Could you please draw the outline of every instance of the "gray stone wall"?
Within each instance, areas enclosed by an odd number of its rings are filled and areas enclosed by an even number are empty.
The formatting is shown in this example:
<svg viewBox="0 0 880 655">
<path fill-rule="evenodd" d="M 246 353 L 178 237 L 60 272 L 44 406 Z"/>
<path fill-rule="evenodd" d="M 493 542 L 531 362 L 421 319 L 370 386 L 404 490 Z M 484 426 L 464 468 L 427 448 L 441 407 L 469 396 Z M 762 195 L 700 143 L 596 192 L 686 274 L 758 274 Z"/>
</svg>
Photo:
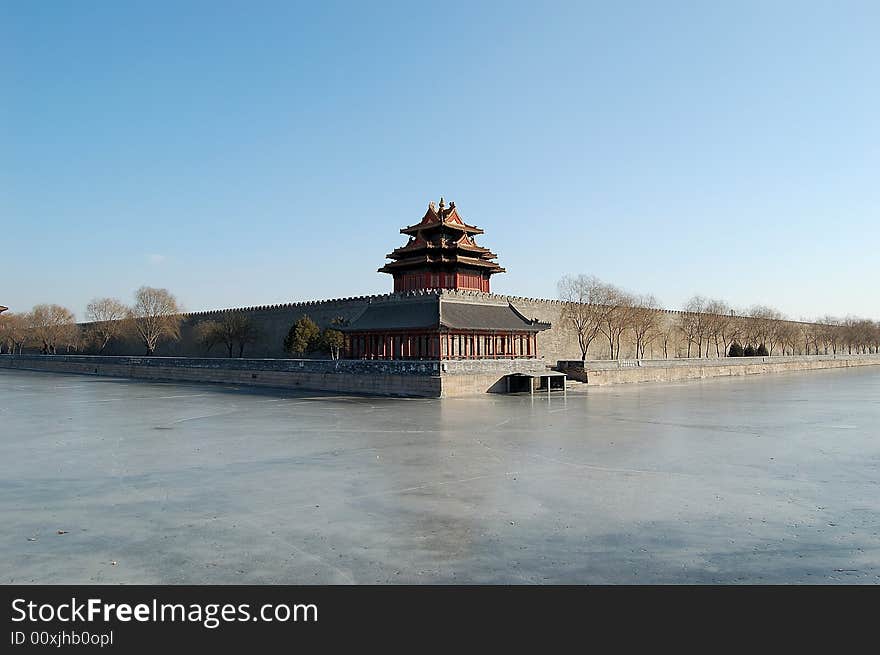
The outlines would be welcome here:
<svg viewBox="0 0 880 655">
<path fill-rule="evenodd" d="M 438 362 L 405 361 L 361 361 L 193 358 L 58 355 L 54 356 L 31 355 L 0 355 L 0 368 L 55 372 L 178 382 L 206 382 L 375 395 L 439 397 L 442 393 Z"/>
<path fill-rule="evenodd" d="M 328 327 L 337 317 L 350 321 L 361 315 L 371 301 L 405 300 L 419 292 L 413 292 L 406 294 L 390 294 L 264 306 L 249 307 L 190 313 L 184 315 L 180 341 L 165 341 L 160 343 L 155 354 L 159 356 L 180 357 L 226 357 L 227 353 L 221 344 L 207 352 L 195 339 L 195 328 L 199 322 L 211 320 L 220 321 L 228 313 L 241 313 L 251 319 L 259 331 L 260 337 L 257 342 L 246 346 L 244 356 L 251 358 L 284 358 L 289 356 L 283 349 L 283 341 L 291 326 L 302 317 L 308 315 L 321 329 Z M 134 339 L 130 337 L 110 347 L 106 354 L 115 355 L 138 355 L 144 353 L 143 346 Z"/>
<path fill-rule="evenodd" d="M 467 396 L 506 391 L 504 379 L 507 374 L 517 372 L 539 372 L 545 369 L 539 360 L 497 360 L 441 362 L 398 361 L 265 360 L 193 358 L 0 355 L 0 369 L 16 369 L 182 382 L 204 382 L 376 395 L 431 397 Z M 665 382 L 707 378 L 875 365 L 880 365 L 880 355 L 828 356 L 822 355 L 769 358 L 739 358 L 708 360 L 683 360 L 655 361 L 641 366 L 638 362 L 586 362 L 579 377 L 574 370 L 580 362 L 569 362 L 573 376 L 592 385 L 602 385 L 645 382 Z"/>
<path fill-rule="evenodd" d="M 880 355 L 808 355 L 808 356 L 707 359 L 655 360 L 640 366 L 607 366 L 608 361 L 594 367 L 592 362 L 588 362 L 583 378 L 571 375 L 576 379 L 598 386 L 617 384 L 651 382 L 670 382 L 710 378 L 805 371 L 880 365 Z"/>
<path fill-rule="evenodd" d="M 549 370 L 544 359 L 500 359 L 498 360 L 450 360 L 440 362 L 443 396 L 450 397 L 475 395 L 485 393 L 505 393 L 507 389 L 506 376 L 512 373 L 540 373 Z"/>
<path fill-rule="evenodd" d="M 19 355 L 0 355 L 0 362 L 58 362 L 80 364 L 91 366 L 108 365 L 145 368 L 178 368 L 235 371 L 265 371 L 322 373 L 344 373 L 358 375 L 374 375 L 385 374 L 422 376 L 427 375 L 438 375 L 440 371 L 440 361 L 399 360 L 344 360 L 310 359 L 205 358 L 189 357 L 160 357 L 67 355 L 41 355 L 23 354 Z"/>
<path fill-rule="evenodd" d="M 505 391 L 504 377 L 510 373 L 546 370 L 546 366 L 538 360 L 493 360 L 450 362 L 399 360 L 234 359 L 220 358 L 99 356 L 67 355 L 26 355 L 0 355 L 0 369 L 4 368 L 181 382 L 207 382 L 376 395 L 435 397 L 463 396 Z"/>
<path fill-rule="evenodd" d="M 575 333 L 567 322 L 560 317 L 564 304 L 557 300 L 517 297 L 471 291 L 431 290 L 275 305 L 231 309 L 185 314 L 182 328 L 182 338 L 178 341 L 161 343 L 155 354 L 161 356 L 200 357 L 226 357 L 223 345 L 215 346 L 209 353 L 196 342 L 194 328 L 202 320 L 221 320 L 226 312 L 240 312 L 251 318 L 260 331 L 261 337 L 257 343 L 247 346 L 244 357 L 267 358 L 284 358 L 283 340 L 293 323 L 304 315 L 310 316 L 323 330 L 335 319 L 355 320 L 372 301 L 405 302 L 416 295 L 433 294 L 453 298 L 458 302 L 493 303 L 510 303 L 527 318 L 534 318 L 551 324 L 551 328 L 537 334 L 538 357 L 555 364 L 556 360 L 576 360 L 581 356 Z M 117 355 L 143 355 L 143 348 L 134 338 L 112 345 L 106 354 Z M 687 345 L 680 333 L 670 330 L 672 334 L 667 346 L 668 358 L 685 357 Z M 601 333 L 591 345 L 587 359 L 596 360 L 607 359 L 609 355 L 608 345 Z M 646 354 L 648 359 L 664 357 L 663 343 L 658 340 L 650 345 Z M 665 310 L 659 310 L 665 325 L 669 327 L 675 324 L 681 312 Z M 627 339 L 623 339 L 621 357 L 626 360 L 634 357 L 634 345 Z"/>
<path fill-rule="evenodd" d="M 756 372 L 773 372 L 777 370 L 806 370 L 880 364 L 880 355 L 857 355 L 840 354 L 836 355 L 809 355 L 719 358 L 694 358 L 643 360 L 628 359 L 616 360 L 561 360 L 556 363 L 555 369 L 565 373 L 570 379 L 597 384 L 601 380 L 620 382 L 661 381 L 745 374 Z"/>
<path fill-rule="evenodd" d="M 459 299 L 468 298 L 478 303 L 489 300 L 510 302 L 524 316 L 551 323 L 552 327 L 539 333 L 537 339 L 539 357 L 554 363 L 558 360 L 578 360 L 582 357 L 576 334 L 569 323 L 561 317 L 564 304 L 557 300 L 498 295 L 466 291 L 446 291 L 447 294 L 454 294 Z M 669 335 L 665 351 L 663 341 L 658 339 L 651 343 L 646 350 L 646 359 L 673 359 L 687 357 L 687 342 L 683 335 L 674 328 L 683 313 L 678 310 L 657 310 L 661 317 L 661 325 Z M 590 346 L 587 356 L 588 360 L 609 360 L 609 346 L 605 337 L 600 332 Z M 627 333 L 621 341 L 621 359 L 635 359 L 635 346 Z M 696 345 L 692 354 L 696 356 Z M 714 343 L 711 349 L 714 355 Z M 801 324 L 791 321 L 796 326 Z"/>
<path fill-rule="evenodd" d="M 277 305 L 226 309 L 186 314 L 181 325 L 181 340 L 161 342 L 156 351 L 156 356 L 183 357 L 226 357 L 226 351 L 220 344 L 208 352 L 196 342 L 195 327 L 200 321 L 221 320 L 226 313 L 239 312 L 247 316 L 255 323 L 261 334 L 259 341 L 246 347 L 244 357 L 259 358 L 282 358 L 290 356 L 283 351 L 283 340 L 291 326 L 301 317 L 307 315 L 323 329 L 338 317 L 351 321 L 360 316 L 370 302 L 405 301 L 414 296 L 426 294 L 442 295 L 466 302 L 505 304 L 509 302 L 526 317 L 552 323 L 552 327 L 538 334 L 538 356 L 551 363 L 559 359 L 580 357 L 575 334 L 559 318 L 561 303 L 553 300 L 530 299 L 466 291 L 444 290 L 440 291 L 421 291 Z M 131 337 L 108 348 L 107 355 L 143 355 L 143 346 Z M 597 348 L 597 357 L 602 350 Z"/>
<path fill-rule="evenodd" d="M 461 300 L 470 300 L 474 302 L 497 301 L 509 302 L 518 311 L 528 318 L 550 323 L 552 328 L 538 333 L 537 338 L 538 356 L 553 363 L 561 359 L 580 359 L 580 351 L 576 334 L 561 317 L 563 303 L 556 300 L 518 297 L 462 291 L 445 292 Z M 597 339 L 591 347 L 591 355 L 595 358 L 607 357 L 608 347 Z"/>
<path fill-rule="evenodd" d="M 445 374 L 455 375 L 496 374 L 503 375 L 518 372 L 537 372 L 549 370 L 546 361 L 538 359 L 500 359 L 494 360 L 488 359 L 486 360 L 444 360 L 439 363 L 441 372 Z"/>
</svg>

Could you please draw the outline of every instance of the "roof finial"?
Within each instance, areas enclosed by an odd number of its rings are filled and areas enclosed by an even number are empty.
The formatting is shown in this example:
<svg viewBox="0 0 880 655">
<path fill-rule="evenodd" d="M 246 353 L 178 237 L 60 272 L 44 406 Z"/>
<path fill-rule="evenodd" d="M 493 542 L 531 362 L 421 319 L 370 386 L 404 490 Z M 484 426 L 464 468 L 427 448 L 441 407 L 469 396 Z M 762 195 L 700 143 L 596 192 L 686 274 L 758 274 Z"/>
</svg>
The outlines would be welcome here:
<svg viewBox="0 0 880 655">
<path fill-rule="evenodd" d="M 441 196 L 439 203 L 439 215 L 441 222 L 442 222 L 444 218 L 445 208 L 445 202 L 443 197 Z"/>
</svg>

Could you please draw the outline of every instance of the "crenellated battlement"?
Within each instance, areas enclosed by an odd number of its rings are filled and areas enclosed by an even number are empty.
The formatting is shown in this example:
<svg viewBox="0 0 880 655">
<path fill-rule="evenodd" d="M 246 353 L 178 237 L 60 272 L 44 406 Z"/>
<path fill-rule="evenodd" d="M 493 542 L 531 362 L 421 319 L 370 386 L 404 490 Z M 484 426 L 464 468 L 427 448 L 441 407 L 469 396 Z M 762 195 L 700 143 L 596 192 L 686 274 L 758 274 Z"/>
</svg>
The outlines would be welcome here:
<svg viewBox="0 0 880 655">
<path fill-rule="evenodd" d="M 442 290 L 436 289 L 422 289 L 409 291 L 325 299 L 319 299 L 267 305 L 247 306 L 189 312 L 185 312 L 180 315 L 186 318 L 194 318 L 240 312 L 256 312 L 273 311 L 314 307 L 326 307 L 336 305 L 349 305 L 353 303 L 369 303 L 379 301 L 384 302 L 420 296 L 438 296 Z"/>
</svg>

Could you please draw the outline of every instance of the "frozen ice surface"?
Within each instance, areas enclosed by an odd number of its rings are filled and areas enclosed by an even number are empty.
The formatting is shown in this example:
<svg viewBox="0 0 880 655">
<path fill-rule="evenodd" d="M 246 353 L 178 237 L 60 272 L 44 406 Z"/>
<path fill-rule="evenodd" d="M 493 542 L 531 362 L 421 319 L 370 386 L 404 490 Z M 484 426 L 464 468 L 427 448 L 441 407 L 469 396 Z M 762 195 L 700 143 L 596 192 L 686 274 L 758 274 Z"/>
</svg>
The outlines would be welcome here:
<svg viewBox="0 0 880 655">
<path fill-rule="evenodd" d="M 838 583 L 880 583 L 880 366 L 677 384 L 605 387 L 563 397 L 490 395 L 465 399 L 385 399 L 0 370 L 0 583 Z"/>
</svg>

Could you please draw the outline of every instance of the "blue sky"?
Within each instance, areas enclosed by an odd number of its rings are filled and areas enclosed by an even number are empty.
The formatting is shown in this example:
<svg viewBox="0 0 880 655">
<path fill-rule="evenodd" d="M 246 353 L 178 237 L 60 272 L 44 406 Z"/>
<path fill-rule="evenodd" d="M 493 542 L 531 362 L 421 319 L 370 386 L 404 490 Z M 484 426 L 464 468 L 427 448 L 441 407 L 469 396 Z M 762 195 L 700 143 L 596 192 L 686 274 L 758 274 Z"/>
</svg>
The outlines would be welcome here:
<svg viewBox="0 0 880 655">
<path fill-rule="evenodd" d="M 554 298 L 556 280 L 565 273 L 590 273 L 637 292 L 651 292 L 672 308 L 696 293 L 721 297 L 736 306 L 772 304 L 793 317 L 850 313 L 880 318 L 877 253 L 880 225 L 880 2 L 417 3 L 153 2 L 3 3 L 0 12 L 0 227 L 3 269 L 0 303 L 22 311 L 39 302 L 65 303 L 81 316 L 90 298 L 109 295 L 128 301 L 140 284 L 169 287 L 189 310 L 387 292 L 392 280 L 376 271 L 388 251 L 404 242 L 397 229 L 420 219 L 429 200 L 454 199 L 465 219 L 487 230 L 481 243 L 495 250 L 508 273 L 493 278 L 494 292 Z"/>
</svg>

